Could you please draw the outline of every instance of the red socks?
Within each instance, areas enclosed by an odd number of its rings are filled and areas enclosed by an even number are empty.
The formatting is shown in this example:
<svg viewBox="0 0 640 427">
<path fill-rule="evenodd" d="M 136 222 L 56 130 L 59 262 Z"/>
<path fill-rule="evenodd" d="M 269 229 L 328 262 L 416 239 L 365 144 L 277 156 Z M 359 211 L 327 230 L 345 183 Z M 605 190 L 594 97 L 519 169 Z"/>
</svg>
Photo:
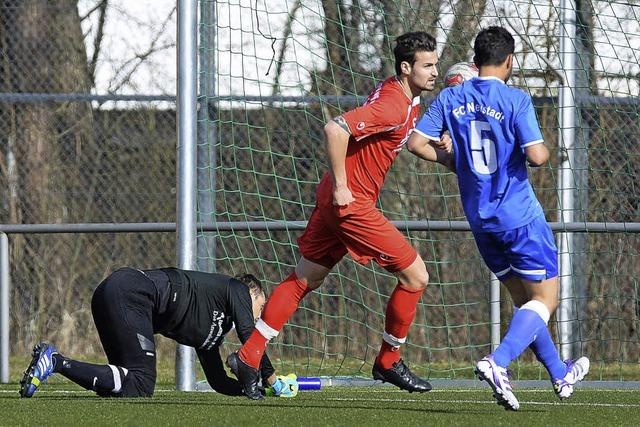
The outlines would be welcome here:
<svg viewBox="0 0 640 427">
<path fill-rule="evenodd" d="M 240 359 L 252 367 L 258 369 L 268 341 L 277 336 L 284 325 L 297 309 L 300 302 L 311 290 L 302 282 L 298 278 L 294 271 L 279 285 L 275 288 L 266 305 L 261 317 L 249 339 L 245 342 L 239 352 Z M 385 331 L 381 348 L 375 362 L 379 366 L 384 369 L 390 369 L 394 363 L 400 359 L 399 346 L 405 342 L 407 334 L 415 316 L 417 305 L 424 291 L 409 288 L 399 283 L 392 293 L 386 308 L 385 325 Z"/>
<path fill-rule="evenodd" d="M 298 278 L 294 271 L 282 282 L 276 287 L 266 303 L 261 317 L 256 324 L 256 327 L 249 338 L 243 345 L 239 352 L 240 359 L 247 364 L 257 369 L 259 368 L 260 362 L 268 341 L 277 336 L 279 332 L 298 307 L 299 303 L 311 290 L 302 282 Z"/>
<path fill-rule="evenodd" d="M 387 305 L 385 317 L 385 331 L 383 335 L 383 342 L 379 354 L 376 359 L 375 364 L 384 369 L 390 369 L 394 363 L 400 360 L 399 346 L 406 341 L 406 336 L 415 316 L 418 303 L 424 291 L 424 288 L 418 290 L 406 287 L 404 284 L 398 283 L 391 295 Z"/>
</svg>

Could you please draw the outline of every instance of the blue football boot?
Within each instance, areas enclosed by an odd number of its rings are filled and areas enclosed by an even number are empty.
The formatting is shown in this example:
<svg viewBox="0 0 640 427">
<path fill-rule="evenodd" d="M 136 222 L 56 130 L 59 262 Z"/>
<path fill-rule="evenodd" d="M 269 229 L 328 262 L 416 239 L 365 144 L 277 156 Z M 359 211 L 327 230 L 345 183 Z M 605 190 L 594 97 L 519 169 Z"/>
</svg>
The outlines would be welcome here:
<svg viewBox="0 0 640 427">
<path fill-rule="evenodd" d="M 32 359 L 29 365 L 25 371 L 22 379 L 20 382 L 20 396 L 28 398 L 33 396 L 39 386 L 49 378 L 54 372 L 54 361 L 52 356 L 58 353 L 54 346 L 46 343 L 40 343 L 34 346 L 32 353 Z"/>
</svg>

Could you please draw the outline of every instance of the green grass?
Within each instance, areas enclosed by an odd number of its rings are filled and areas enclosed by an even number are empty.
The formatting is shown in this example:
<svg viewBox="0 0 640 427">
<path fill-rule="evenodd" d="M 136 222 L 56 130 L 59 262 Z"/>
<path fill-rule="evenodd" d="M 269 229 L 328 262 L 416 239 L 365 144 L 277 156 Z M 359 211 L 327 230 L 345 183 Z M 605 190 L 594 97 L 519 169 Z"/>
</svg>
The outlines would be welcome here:
<svg viewBox="0 0 640 427">
<path fill-rule="evenodd" d="M 0 425 L 70 425 L 89 424 L 94 426 L 111 425 L 228 425 L 233 426 L 256 425 L 266 426 L 291 425 L 361 425 L 366 426 L 457 425 L 544 425 L 548 426 L 571 425 L 637 425 L 640 418 L 640 402 L 637 390 L 629 391 L 578 389 L 569 401 L 560 402 L 549 388 L 542 390 L 521 389 L 515 391 L 522 405 L 518 413 L 507 412 L 495 404 L 489 388 L 468 390 L 437 390 L 421 395 L 402 392 L 392 387 L 376 387 L 358 388 L 334 387 L 312 392 L 301 392 L 296 399 L 269 398 L 259 404 L 244 398 L 233 398 L 211 393 L 183 393 L 173 391 L 173 360 L 161 358 L 158 368 L 158 383 L 154 397 L 149 399 L 102 399 L 56 375 L 30 399 L 20 399 L 17 392 L 20 372 L 28 362 L 28 357 L 11 359 L 11 384 L 0 385 Z M 534 369 L 529 373 L 521 372 L 523 377 L 536 377 Z M 99 364 L 105 361 L 96 359 Z"/>
<path fill-rule="evenodd" d="M 293 372 L 300 376 L 349 376 L 370 377 L 371 365 L 360 360 L 347 358 L 321 359 L 303 359 L 302 363 L 289 360 L 283 360 L 276 358 L 271 354 L 271 360 L 278 373 L 288 373 Z M 590 371 L 587 381 L 600 381 L 604 380 L 613 381 L 640 381 L 640 371 L 638 363 L 610 362 L 606 364 L 592 359 Z M 472 364 L 434 362 L 426 365 L 409 363 L 412 371 L 421 376 L 430 379 L 450 379 L 454 380 L 475 378 Z M 537 362 L 524 362 L 516 361 L 510 367 L 514 380 L 548 380 L 548 374 L 542 365 Z M 165 349 L 157 364 L 158 383 L 175 384 L 175 362 L 173 349 Z M 10 357 L 10 381 L 19 382 L 23 370 L 31 360 L 29 355 Z M 105 356 L 94 356 L 78 357 L 78 360 L 94 363 L 103 364 L 107 363 Z M 198 379 L 205 379 L 200 364 L 196 362 L 195 366 Z M 227 356 L 223 353 L 223 360 Z"/>
<path fill-rule="evenodd" d="M 640 417 L 640 405 L 636 391 L 604 391 L 587 389 L 577 390 L 572 400 L 559 402 L 551 390 L 517 390 L 522 409 L 516 413 L 505 411 L 494 403 L 489 389 L 475 390 L 437 390 L 421 395 L 402 392 L 389 387 L 350 388 L 335 387 L 313 392 L 301 392 L 296 399 L 269 398 L 258 403 L 242 398 L 227 397 L 213 393 L 182 393 L 169 390 L 168 385 L 159 385 L 154 398 L 134 399 L 101 399 L 70 384 L 46 385 L 31 399 L 18 399 L 17 384 L 0 385 L 0 425 L 67 425 L 90 424 L 94 426 L 107 425 L 200 425 L 206 424 L 235 426 L 252 425 L 270 426 L 285 425 L 400 425 L 506 425 L 510 424 L 555 426 L 562 425 L 634 425 Z"/>
</svg>

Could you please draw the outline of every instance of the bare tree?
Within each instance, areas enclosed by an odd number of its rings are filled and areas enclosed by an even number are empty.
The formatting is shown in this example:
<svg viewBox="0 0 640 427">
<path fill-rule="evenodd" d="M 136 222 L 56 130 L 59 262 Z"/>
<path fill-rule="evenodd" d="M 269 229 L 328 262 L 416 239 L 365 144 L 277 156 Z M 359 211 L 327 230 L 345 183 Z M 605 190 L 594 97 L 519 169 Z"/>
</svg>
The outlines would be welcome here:
<svg viewBox="0 0 640 427">
<path fill-rule="evenodd" d="M 425 31 L 435 36 L 441 5 L 439 0 L 379 0 L 380 17 L 378 30 L 383 36 L 383 40 L 381 44 L 382 59 L 380 74 L 386 76 L 395 74 L 393 55 L 393 48 L 395 44 L 395 39 L 400 35 L 407 32 L 416 31 Z"/>
<path fill-rule="evenodd" d="M 472 41 L 475 37 L 479 29 L 480 21 L 485 14 L 486 0 L 459 0 L 454 7 L 454 20 L 452 25 L 447 32 L 447 38 L 444 49 L 441 56 L 440 66 L 443 73 L 454 63 L 461 61 L 469 60 L 469 53 L 472 48 Z"/>
<path fill-rule="evenodd" d="M 8 214 L 11 221 L 43 223 L 73 222 L 86 211 L 87 198 L 77 197 L 77 191 L 83 184 L 82 168 L 83 156 L 94 143 L 91 106 L 87 103 L 70 103 L 54 104 L 38 102 L 22 104 L 10 104 L 2 106 L 2 115 L 9 124 L 10 133 L 4 138 L 5 153 L 15 157 L 15 166 L 7 180 L 15 186 L 20 197 Z M 87 93 L 91 85 L 87 66 L 87 59 L 75 0 L 60 0 L 53 5 L 45 2 L 4 0 L 0 5 L 1 34 L 3 50 L 2 64 L 3 74 L 8 77 L 0 83 L 0 92 Z M 68 287 L 63 286 L 72 279 L 64 274 L 67 268 L 61 268 L 53 283 L 45 268 L 35 268 L 31 275 L 32 283 L 17 283 L 31 299 L 30 307 L 37 310 L 35 321 L 23 326 L 33 331 L 41 331 L 48 318 L 51 299 L 67 304 L 71 297 Z M 73 236 L 60 236 L 53 245 L 43 245 L 35 238 L 28 238 L 14 246 L 12 264 L 18 266 L 27 265 L 26 259 L 37 259 L 42 267 L 57 268 L 73 260 Z"/>
<path fill-rule="evenodd" d="M 301 0 L 296 0 L 291 10 L 288 15 L 285 25 L 282 38 L 282 45 L 276 61 L 276 68 L 274 82 L 272 85 L 272 94 L 274 95 L 278 94 L 280 87 L 280 81 L 284 59 L 287 49 L 288 41 L 292 36 L 292 27 L 296 17 L 296 15 L 301 6 Z"/>
<path fill-rule="evenodd" d="M 153 165 L 139 169 L 150 174 L 157 169 L 171 170 L 157 138 L 144 151 L 136 149 L 129 127 L 136 126 L 152 136 L 159 125 L 153 122 L 154 114 L 131 110 L 121 115 L 109 114 L 94 109 L 90 102 L 45 102 L 35 99 L 40 94 L 90 94 L 95 88 L 97 72 L 105 59 L 106 22 L 114 10 L 109 0 L 95 0 L 81 17 L 77 0 L 42 1 L 38 0 L 0 0 L 0 93 L 37 94 L 28 102 L 0 102 L 0 186 L 2 190 L 0 212 L 3 223 L 54 223 L 144 220 L 148 212 L 166 212 L 169 219 L 174 205 L 152 206 L 153 199 L 148 197 L 116 207 L 104 203 L 105 194 L 120 191 L 135 182 L 130 161 L 140 152 Z M 90 322 L 83 328 L 78 327 L 78 320 L 87 318 L 91 287 L 109 265 L 103 262 L 105 253 L 97 249 L 110 244 L 121 259 L 139 259 L 144 252 L 126 235 L 111 237 L 61 234 L 49 239 L 37 235 L 12 237 L 11 244 L 14 309 L 12 313 L 12 334 L 19 350 L 32 343 L 34 337 L 47 336 L 73 351 L 79 343 L 74 337 L 90 328 Z M 153 54 L 173 46 L 173 35 L 166 37 L 168 23 L 174 14 L 172 10 L 160 25 L 153 28 L 156 32 L 149 42 L 122 64 L 112 83 L 112 90 L 133 86 L 132 77 Z M 104 149 L 112 143 L 103 138 L 107 131 L 127 142 L 111 151 Z M 173 254 L 172 246 L 166 246 L 166 251 L 154 254 L 155 258 L 162 258 L 163 253 Z M 107 182 L 108 168 L 112 168 L 115 181 Z M 175 179 L 171 173 L 171 182 L 166 188 L 167 197 Z M 171 132 L 176 130 L 165 117 Z M 137 185 L 143 187 L 148 179 Z"/>
</svg>

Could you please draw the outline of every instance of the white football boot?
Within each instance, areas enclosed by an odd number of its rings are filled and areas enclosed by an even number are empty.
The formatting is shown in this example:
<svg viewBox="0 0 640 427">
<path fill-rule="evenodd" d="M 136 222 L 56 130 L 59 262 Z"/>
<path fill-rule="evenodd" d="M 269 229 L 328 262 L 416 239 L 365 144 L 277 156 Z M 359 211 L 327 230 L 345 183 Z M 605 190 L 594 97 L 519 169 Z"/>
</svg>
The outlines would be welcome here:
<svg viewBox="0 0 640 427">
<path fill-rule="evenodd" d="M 567 373 L 563 378 L 553 381 L 553 387 L 556 394 L 561 400 L 568 398 L 573 394 L 573 386 L 584 378 L 588 374 L 590 366 L 590 360 L 586 357 L 581 357 L 575 361 L 571 360 L 567 360 L 564 362 L 567 366 Z"/>
<path fill-rule="evenodd" d="M 506 368 L 501 367 L 496 364 L 490 355 L 477 362 L 475 372 L 479 379 L 486 381 L 490 385 L 493 390 L 493 394 L 496 399 L 498 404 L 508 410 L 518 411 L 519 407 L 519 403 L 513 392 L 508 373 Z"/>
</svg>

